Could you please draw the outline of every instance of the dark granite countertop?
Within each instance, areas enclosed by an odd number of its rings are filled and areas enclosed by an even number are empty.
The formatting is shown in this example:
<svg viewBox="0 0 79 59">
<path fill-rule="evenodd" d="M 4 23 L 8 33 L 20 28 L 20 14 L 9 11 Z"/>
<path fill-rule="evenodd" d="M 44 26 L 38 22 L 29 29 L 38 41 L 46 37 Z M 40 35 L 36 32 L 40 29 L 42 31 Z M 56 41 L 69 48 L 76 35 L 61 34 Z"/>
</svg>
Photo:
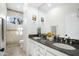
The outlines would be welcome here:
<svg viewBox="0 0 79 59">
<path fill-rule="evenodd" d="M 60 48 L 53 45 L 53 43 L 57 43 L 53 41 L 51 42 L 47 40 L 44 40 L 44 39 L 37 39 L 37 40 L 33 39 L 33 37 L 37 37 L 38 35 L 29 35 L 29 38 L 30 38 L 35 41 L 42 44 L 48 47 L 55 49 L 70 56 L 79 56 L 79 50 L 78 47 L 77 48 L 76 50 L 66 50 L 66 49 L 62 49 L 62 48 Z M 75 46 L 75 45 L 74 46 Z M 78 46 L 78 45 L 77 46 Z"/>
</svg>

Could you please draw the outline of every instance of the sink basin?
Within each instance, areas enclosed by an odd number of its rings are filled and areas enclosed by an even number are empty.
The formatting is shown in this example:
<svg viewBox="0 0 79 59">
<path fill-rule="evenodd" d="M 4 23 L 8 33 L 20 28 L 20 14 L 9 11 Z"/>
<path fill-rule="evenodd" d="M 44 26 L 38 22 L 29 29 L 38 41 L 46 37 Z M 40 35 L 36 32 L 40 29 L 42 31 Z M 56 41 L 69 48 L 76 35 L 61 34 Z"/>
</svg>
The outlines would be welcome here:
<svg viewBox="0 0 79 59">
<path fill-rule="evenodd" d="M 41 37 L 33 37 L 33 39 L 41 39 Z"/>
<path fill-rule="evenodd" d="M 60 43 L 54 43 L 53 45 L 60 48 L 68 50 L 75 50 L 76 48 L 66 44 Z"/>
</svg>

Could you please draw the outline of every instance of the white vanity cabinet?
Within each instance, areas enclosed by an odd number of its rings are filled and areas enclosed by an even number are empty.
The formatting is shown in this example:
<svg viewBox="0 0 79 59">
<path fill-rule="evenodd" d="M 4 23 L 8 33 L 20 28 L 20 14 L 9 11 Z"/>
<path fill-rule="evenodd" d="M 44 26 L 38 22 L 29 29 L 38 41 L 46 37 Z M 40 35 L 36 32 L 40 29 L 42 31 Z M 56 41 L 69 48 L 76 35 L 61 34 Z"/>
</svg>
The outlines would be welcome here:
<svg viewBox="0 0 79 59">
<path fill-rule="evenodd" d="M 29 47 L 30 53 L 30 55 L 33 56 L 37 55 L 37 51 L 38 53 L 37 49 L 38 49 L 37 45 L 33 42 L 32 41 L 32 40 L 29 41 L 30 45 Z"/>
<path fill-rule="evenodd" d="M 30 55 L 33 56 L 68 56 L 68 55 L 61 52 L 52 48 L 46 46 L 31 39 L 29 40 L 30 46 Z"/>
<path fill-rule="evenodd" d="M 41 47 L 43 46 L 38 45 L 40 44 L 32 40 L 29 40 L 30 46 L 29 51 L 30 49 L 30 55 L 33 56 L 44 56 L 45 54 L 45 50 L 44 52 L 45 49 Z"/>
<path fill-rule="evenodd" d="M 39 51 L 38 54 L 40 56 L 45 56 L 45 54 L 46 50 L 45 52 L 45 47 L 42 46 L 38 44 L 38 48 L 39 46 L 38 51 Z"/>
<path fill-rule="evenodd" d="M 46 49 L 46 54 L 45 54 L 46 56 L 56 56 L 55 53 L 52 51 L 50 49 L 48 50 L 48 49 Z M 50 50 L 50 51 L 49 51 Z"/>
</svg>

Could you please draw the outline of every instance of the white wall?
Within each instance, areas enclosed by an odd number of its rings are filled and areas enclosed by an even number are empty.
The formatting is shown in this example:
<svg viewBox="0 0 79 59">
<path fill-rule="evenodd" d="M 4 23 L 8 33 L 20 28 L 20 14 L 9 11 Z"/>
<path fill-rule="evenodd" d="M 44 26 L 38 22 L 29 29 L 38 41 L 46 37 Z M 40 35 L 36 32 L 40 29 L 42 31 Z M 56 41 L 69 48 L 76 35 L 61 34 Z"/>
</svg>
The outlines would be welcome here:
<svg viewBox="0 0 79 59">
<path fill-rule="evenodd" d="M 79 36 L 79 31 L 78 30 L 79 29 L 78 23 L 79 24 L 79 20 L 78 20 L 79 18 L 76 17 L 76 14 L 79 7 L 77 4 L 71 4 L 69 5 L 69 4 L 68 5 L 67 4 L 65 5 L 66 4 L 52 8 L 47 14 L 47 21 L 48 21 L 48 24 L 50 26 L 56 25 L 57 26 L 57 34 L 59 34 L 60 36 L 64 37 L 65 34 L 68 34 L 68 36 L 70 36 L 71 38 L 73 38 L 73 39 L 79 39 L 78 35 Z M 73 32 L 71 33 L 71 32 Z M 50 29 L 49 29 L 50 30 Z M 73 33 L 73 34 L 72 34 Z"/>
<path fill-rule="evenodd" d="M 4 18 L 6 21 L 6 16 L 7 12 L 6 5 L 5 3 L 0 3 L 0 17 Z"/>
<path fill-rule="evenodd" d="M 74 39 L 78 39 L 79 41 L 79 25 L 78 27 L 79 23 L 79 17 L 77 17 L 77 13 L 74 12 L 69 14 L 65 17 L 65 25 L 66 23 L 65 28 L 66 26 L 65 30 L 66 32 L 64 33 L 67 33 L 69 37 L 73 38 Z"/>
<path fill-rule="evenodd" d="M 39 26 L 43 25 L 46 21 L 46 17 L 44 13 L 41 11 L 37 11 L 39 10 L 33 7 L 28 6 L 27 10 L 24 11 L 24 22 L 27 22 L 23 24 L 27 24 L 25 25 L 27 29 L 30 29 L 28 30 L 29 34 L 37 34 L 37 30 L 38 26 Z M 34 21 L 32 20 L 32 16 L 35 15 L 36 15 L 37 18 L 36 19 L 38 20 Z M 41 17 L 44 17 L 45 18 L 45 22 L 43 23 L 41 23 Z M 38 15 L 38 13 L 39 13 L 39 14 Z M 38 18 L 38 16 L 39 16 L 39 17 Z"/>
<path fill-rule="evenodd" d="M 38 13 L 38 9 L 35 8 L 27 5 L 28 4 L 24 4 L 24 12 L 23 19 L 24 17 L 23 30 L 23 34 L 24 38 L 22 38 L 26 41 L 25 42 L 24 44 L 27 51 L 26 52 L 28 56 L 29 50 L 27 46 L 29 46 L 28 39 L 29 41 L 28 35 L 31 34 L 37 34 L 37 29 L 39 25 L 40 27 L 40 21 L 41 23 L 40 19 L 41 15 L 42 16 L 45 17 L 43 12 L 39 11 Z M 38 19 L 34 22 L 32 19 L 32 16 L 35 15 L 37 16 L 37 18 L 35 19 Z M 37 14 L 39 13 L 39 15 Z M 38 15 L 39 16 L 40 16 L 39 18 Z M 43 22 L 43 24 L 44 24 L 44 23 Z M 43 27 L 42 26 L 42 28 L 43 28 Z M 43 33 L 43 30 L 42 31 Z"/>
<path fill-rule="evenodd" d="M 47 19 L 48 25 L 49 27 L 48 27 L 51 32 L 50 26 L 51 27 L 52 26 L 57 26 L 57 34 L 60 34 L 58 35 L 63 36 L 65 34 L 64 25 L 64 16 L 65 16 L 63 11 L 63 7 L 58 7 L 54 8 L 47 13 Z"/>
<path fill-rule="evenodd" d="M 29 40 L 29 36 L 28 38 L 29 34 L 36 34 L 37 32 L 36 31 L 37 25 L 38 27 L 37 21 L 35 22 L 32 21 L 32 15 L 36 15 L 37 16 L 38 14 L 38 10 L 32 7 L 30 7 L 26 4 L 24 4 L 24 14 L 23 19 L 24 17 L 23 30 L 23 34 L 24 38 L 23 38 L 25 41 L 24 45 L 26 49 L 26 53 L 28 56 L 30 51 L 29 50 L 29 44 L 30 46 Z M 37 18 L 38 18 L 39 17 L 37 17 Z"/>
</svg>

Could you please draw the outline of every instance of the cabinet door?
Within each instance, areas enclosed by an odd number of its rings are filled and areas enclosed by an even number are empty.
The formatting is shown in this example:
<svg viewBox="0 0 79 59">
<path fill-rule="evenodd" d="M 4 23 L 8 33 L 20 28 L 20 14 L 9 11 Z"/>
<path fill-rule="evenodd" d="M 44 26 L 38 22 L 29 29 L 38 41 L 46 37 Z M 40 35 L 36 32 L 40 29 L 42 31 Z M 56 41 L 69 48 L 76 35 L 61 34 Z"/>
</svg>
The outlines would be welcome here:
<svg viewBox="0 0 79 59">
<path fill-rule="evenodd" d="M 34 51 L 33 52 L 34 56 L 38 56 L 38 47 L 35 43 L 34 47 Z"/>
<path fill-rule="evenodd" d="M 46 52 L 46 56 L 57 56 L 48 52 Z"/>
<path fill-rule="evenodd" d="M 30 39 L 29 42 L 29 50 L 30 56 L 33 56 L 34 54 L 34 44 Z"/>
<path fill-rule="evenodd" d="M 41 46 L 40 46 L 38 51 L 40 56 L 45 56 L 45 52 L 46 52 L 44 48 Z"/>
<path fill-rule="evenodd" d="M 27 50 L 27 55 L 30 56 L 31 56 L 32 51 L 31 53 L 32 48 L 31 45 L 32 47 L 30 39 L 27 39 L 27 44 L 26 42 L 27 46 L 26 44 Z"/>
<path fill-rule="evenodd" d="M 33 47 L 34 45 L 34 51 L 33 52 L 34 56 L 44 56 L 45 55 L 44 51 L 46 51 L 37 44 L 39 43 L 34 43 Z"/>
<path fill-rule="evenodd" d="M 34 41 L 30 40 L 30 52 L 31 56 L 44 56 L 45 54 L 45 50 L 41 45 Z"/>
<path fill-rule="evenodd" d="M 29 50 L 31 50 L 29 52 L 31 57 L 33 54 L 34 48 L 33 50 L 34 47 L 31 41 L 28 43 L 30 43 L 29 48 L 30 46 Z"/>
<path fill-rule="evenodd" d="M 33 56 L 37 56 L 38 52 L 38 47 L 36 43 L 34 43 L 31 39 L 30 42 L 30 55 Z"/>
</svg>

